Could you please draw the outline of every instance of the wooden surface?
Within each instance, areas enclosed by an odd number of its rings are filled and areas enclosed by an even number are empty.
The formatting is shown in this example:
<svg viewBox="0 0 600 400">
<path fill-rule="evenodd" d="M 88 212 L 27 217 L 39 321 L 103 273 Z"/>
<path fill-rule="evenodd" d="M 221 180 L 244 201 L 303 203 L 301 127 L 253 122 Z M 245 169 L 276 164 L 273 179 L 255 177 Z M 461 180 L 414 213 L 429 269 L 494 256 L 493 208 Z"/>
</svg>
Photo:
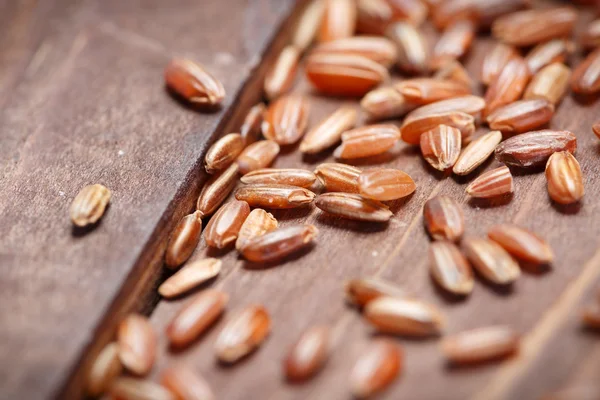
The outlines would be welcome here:
<svg viewBox="0 0 600 400">
<path fill-rule="evenodd" d="M 177 219 L 192 208 L 204 178 L 199 161 L 215 135 L 230 129 L 260 96 L 256 86 L 264 72 L 259 63 L 295 2 L 274 0 L 235 1 L 225 8 L 219 2 L 191 1 L 52 0 L 43 2 L 2 0 L 0 4 L 0 157 L 2 167 L 0 181 L 0 263 L 2 267 L 0 289 L 0 399 L 40 399 L 55 396 L 77 398 L 80 394 L 83 367 L 101 344 L 109 340 L 124 312 L 134 309 L 149 309 L 155 303 L 154 284 L 160 276 L 165 240 Z M 162 71 L 169 59 L 176 55 L 187 55 L 207 65 L 224 83 L 228 95 L 221 111 L 203 115 L 181 105 L 165 92 Z M 68 217 L 68 205 L 83 185 L 101 182 L 113 191 L 113 201 L 101 223 L 92 230 L 73 230 Z"/>
<path fill-rule="evenodd" d="M 2 173 L 0 180 L 0 261 L 2 265 L 0 289 L 0 398 L 78 397 L 87 362 L 110 337 L 122 314 L 132 309 L 152 310 L 152 321 L 159 333 L 188 298 L 156 302 L 153 285 L 161 278 L 160 259 L 168 233 L 180 216 L 190 210 L 204 178 L 198 162 L 214 136 L 236 130 L 241 114 L 258 99 L 258 83 L 270 56 L 284 43 L 286 31 L 269 47 L 281 23 L 292 9 L 293 1 L 256 0 L 225 7 L 223 2 L 163 1 L 84 1 L 15 2 L 0 0 L 0 122 Z M 394 217 L 387 225 L 356 223 L 325 217 L 316 209 L 273 212 L 283 225 L 301 221 L 313 223 L 321 230 L 315 248 L 272 268 L 252 270 L 233 251 L 213 252 L 201 245 L 194 257 L 221 255 L 224 265 L 221 275 L 207 286 L 221 288 L 230 294 L 229 311 L 251 303 L 264 303 L 273 317 L 273 332 L 262 348 L 240 364 L 227 368 L 216 364 L 212 347 L 222 321 L 185 352 L 171 352 L 162 336 L 155 376 L 170 362 L 187 362 L 203 374 L 221 399 L 348 399 L 347 377 L 357 356 L 376 334 L 343 300 L 342 281 L 349 277 L 376 276 L 390 280 L 443 309 L 448 318 L 447 334 L 490 324 L 510 324 L 524 336 L 521 354 L 507 362 L 466 369 L 448 369 L 438 351 L 439 340 L 396 340 L 406 348 L 405 373 L 381 399 L 535 399 L 547 392 L 567 386 L 597 382 L 600 354 L 600 337 L 579 327 L 578 311 L 600 286 L 600 184 L 596 178 L 600 146 L 590 128 L 600 109 L 597 101 L 577 102 L 569 95 L 560 106 L 550 127 L 573 130 L 578 136 L 577 157 L 585 174 L 586 196 L 580 206 L 556 207 L 548 198 L 542 173 L 515 176 L 516 193 L 508 203 L 492 204 L 468 201 L 463 188 L 480 172 L 498 166 L 493 160 L 466 178 L 445 177 L 426 166 L 417 149 L 401 144 L 386 156 L 359 162 L 366 168 L 383 165 L 402 169 L 413 177 L 419 187 L 413 196 L 393 205 Z M 424 201 L 435 194 L 448 194 L 463 204 L 469 235 L 483 235 L 492 224 L 511 221 L 535 231 L 550 241 L 557 258 L 549 272 L 524 274 L 511 290 L 497 290 L 478 279 L 473 294 L 463 301 L 447 297 L 429 279 L 427 255 L 429 240 L 423 228 L 421 214 Z M 187 54 L 208 65 L 224 83 L 228 94 L 224 108 L 213 114 L 201 114 L 182 106 L 164 92 L 161 72 L 167 60 L 175 54 Z M 328 323 L 334 330 L 334 353 L 323 373 L 305 385 L 288 385 L 281 376 L 281 361 L 291 343 L 310 325 Z M 81 186 L 98 181 L 113 189 L 113 203 L 99 226 L 88 232 L 73 231 L 67 217 L 68 205 Z M 285 149 L 274 165 L 313 168 L 328 155 L 303 158 L 293 149 Z M 312 94 L 311 126 L 347 100 L 330 100 Z M 473 74 L 492 41 L 479 38 L 466 62 Z M 309 85 L 299 78 L 294 91 L 311 94 Z"/>
</svg>

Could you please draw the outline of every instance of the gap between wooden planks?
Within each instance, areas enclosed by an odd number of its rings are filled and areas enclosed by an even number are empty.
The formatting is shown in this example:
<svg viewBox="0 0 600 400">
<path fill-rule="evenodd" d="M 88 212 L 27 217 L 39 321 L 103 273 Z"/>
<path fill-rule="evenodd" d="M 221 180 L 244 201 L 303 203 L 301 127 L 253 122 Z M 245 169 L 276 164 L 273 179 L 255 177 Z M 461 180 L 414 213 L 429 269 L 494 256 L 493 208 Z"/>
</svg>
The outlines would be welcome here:
<svg viewBox="0 0 600 400">
<path fill-rule="evenodd" d="M 164 279 L 158 279 L 157 272 L 161 274 L 164 263 L 164 253 L 171 231 L 182 217 L 195 209 L 196 201 L 207 176 L 204 170 L 204 152 L 196 161 L 194 168 L 189 171 L 186 178 L 163 214 L 159 224 L 155 227 L 150 239 L 145 245 L 142 251 L 102 321 L 98 324 L 92 341 L 84 351 L 78 363 L 72 367 L 68 379 L 57 392 L 57 398 L 82 398 L 88 371 L 99 352 L 112 340 L 119 322 L 130 312 L 137 311 L 147 314 L 151 313 L 158 301 L 156 290 L 157 284 Z M 262 84 L 269 65 L 288 42 L 294 25 L 306 3 L 299 0 L 287 17 L 280 22 L 266 51 L 261 57 L 261 61 L 251 73 L 249 78 L 238 93 L 228 93 L 228 96 L 234 96 L 235 100 L 226 111 L 221 123 L 207 140 L 206 150 L 217 139 L 227 133 L 236 131 L 250 108 L 262 100 Z M 137 42 L 141 41 L 145 44 L 154 42 L 134 33 L 129 33 L 125 40 L 129 40 L 130 35 Z M 122 32 L 118 31 L 116 36 L 122 39 Z M 117 28 L 109 25 L 111 32 Z M 102 28 L 108 29 L 105 23 Z"/>
</svg>

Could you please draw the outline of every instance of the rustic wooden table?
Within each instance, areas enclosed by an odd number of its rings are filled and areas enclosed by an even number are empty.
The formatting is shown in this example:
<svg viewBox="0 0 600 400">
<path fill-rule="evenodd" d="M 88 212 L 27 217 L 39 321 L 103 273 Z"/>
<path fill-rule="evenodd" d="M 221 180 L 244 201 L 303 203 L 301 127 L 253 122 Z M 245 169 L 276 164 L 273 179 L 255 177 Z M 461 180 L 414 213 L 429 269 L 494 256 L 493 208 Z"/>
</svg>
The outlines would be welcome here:
<svg viewBox="0 0 600 400">
<path fill-rule="evenodd" d="M 159 333 L 186 299 L 167 301 L 156 298 L 156 284 L 163 278 L 162 257 L 169 232 L 180 217 L 191 210 L 204 180 L 201 161 L 207 146 L 224 133 L 235 131 L 248 108 L 258 101 L 264 68 L 285 43 L 296 14 L 293 0 L 172 1 L 68 0 L 0 0 L 0 324 L 0 399 L 80 398 L 86 369 L 101 347 L 112 338 L 116 324 L 131 309 L 147 312 Z M 490 205 L 468 201 L 463 189 L 473 176 L 461 180 L 433 173 L 414 148 L 404 145 L 365 166 L 384 165 L 402 169 L 413 177 L 419 187 L 413 196 L 394 205 L 395 217 L 385 226 L 326 219 L 315 209 L 274 212 L 283 225 L 301 221 L 313 223 L 321 230 L 315 248 L 270 269 L 248 270 L 233 250 L 220 253 L 225 266 L 220 276 L 209 285 L 230 293 L 229 310 L 254 302 L 264 304 L 273 316 L 273 332 L 262 348 L 242 363 L 226 369 L 215 362 L 212 347 L 220 322 L 186 352 L 170 352 L 162 335 L 155 375 L 170 362 L 188 362 L 205 376 L 221 399 L 348 399 L 347 376 L 356 358 L 374 333 L 343 300 L 341 282 L 348 277 L 375 276 L 393 281 L 443 309 L 448 318 L 447 334 L 490 324 L 510 324 L 524 336 L 520 355 L 506 362 L 465 369 L 447 368 L 438 350 L 439 340 L 398 340 L 407 351 L 404 375 L 381 398 L 398 399 L 535 399 L 546 392 L 581 383 L 597 384 L 600 361 L 600 337 L 579 327 L 579 308 L 591 299 L 600 285 L 600 183 L 597 178 L 600 144 L 589 128 L 600 112 L 599 101 L 577 101 L 568 95 L 558 109 L 550 127 L 574 131 L 578 138 L 577 156 L 585 175 L 586 197 L 579 206 L 557 207 L 548 199 L 543 173 L 517 175 L 512 201 Z M 436 194 L 447 194 L 463 204 L 469 235 L 483 235 L 492 224 L 511 221 L 539 233 L 551 243 L 557 258 L 549 272 L 524 274 L 511 290 L 500 291 L 478 280 L 473 294 L 463 301 L 446 297 L 429 281 L 427 256 L 429 241 L 421 223 L 423 201 Z M 166 93 L 161 72 L 173 55 L 187 55 L 205 64 L 225 85 L 228 94 L 223 107 L 212 114 L 200 113 L 185 107 Z M 325 371 L 305 385 L 288 385 L 281 377 L 281 359 L 301 331 L 317 322 L 331 325 L 334 333 L 334 353 Z M 101 223 L 92 230 L 74 230 L 68 218 L 68 205 L 81 187 L 89 183 L 103 183 L 113 191 L 113 202 Z M 349 99 L 326 99 L 313 94 L 302 77 L 293 90 L 309 94 L 312 104 L 311 125 Z M 292 149 L 283 151 L 275 166 L 312 168 L 330 156 L 303 158 Z M 465 63 L 474 74 L 491 42 L 481 37 Z M 202 243 L 194 256 L 213 255 Z M 498 163 L 490 160 L 479 171 L 494 168 Z M 592 17 L 584 12 L 582 22 Z"/>
</svg>

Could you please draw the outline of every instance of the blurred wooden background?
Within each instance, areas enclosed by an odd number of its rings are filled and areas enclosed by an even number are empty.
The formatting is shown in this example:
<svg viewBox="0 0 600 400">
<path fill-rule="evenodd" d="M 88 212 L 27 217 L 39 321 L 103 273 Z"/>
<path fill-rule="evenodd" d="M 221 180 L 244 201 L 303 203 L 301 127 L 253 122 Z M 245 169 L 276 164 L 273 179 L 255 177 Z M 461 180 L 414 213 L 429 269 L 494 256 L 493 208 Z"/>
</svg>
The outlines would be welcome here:
<svg viewBox="0 0 600 400">
<path fill-rule="evenodd" d="M 22 1 L 0 0 L 0 323 L 0 399 L 75 398 L 81 396 L 84 369 L 103 344 L 110 340 L 116 324 L 130 309 L 148 312 L 159 333 L 186 300 L 158 301 L 154 287 L 163 277 L 161 259 L 168 233 L 181 216 L 191 210 L 204 179 L 201 162 L 205 149 L 221 134 L 235 131 L 248 108 L 258 101 L 265 66 L 284 44 L 295 16 L 293 0 L 172 1 L 146 0 L 72 0 Z M 600 184 L 597 178 L 600 146 L 590 127 L 600 114 L 599 101 L 581 103 L 568 96 L 560 105 L 550 127 L 574 131 L 578 137 L 577 156 L 586 178 L 586 197 L 580 206 L 558 208 L 548 199 L 543 173 L 516 176 L 516 193 L 509 203 L 486 207 L 468 200 L 463 190 L 474 175 L 465 179 L 445 178 L 431 171 L 416 149 L 402 144 L 386 157 L 370 160 L 364 167 L 384 165 L 402 169 L 413 177 L 418 187 L 416 194 L 394 205 L 395 217 L 385 226 L 326 219 L 314 208 L 273 213 L 283 225 L 301 221 L 313 222 L 321 231 L 314 249 L 268 270 L 248 270 L 234 251 L 223 252 L 224 270 L 212 285 L 230 293 L 229 311 L 256 302 L 265 304 L 273 318 L 273 333 L 259 350 L 241 364 L 224 369 L 215 362 L 212 346 L 222 321 L 185 352 L 170 353 L 162 337 L 156 374 L 170 362 L 189 362 L 209 380 L 220 399 L 348 399 L 347 376 L 358 354 L 373 336 L 373 330 L 343 301 L 342 282 L 349 277 L 376 276 L 391 280 L 444 310 L 448 318 L 447 334 L 491 324 L 509 324 L 524 335 L 521 355 L 506 362 L 465 369 L 448 369 L 440 355 L 437 340 L 396 340 L 406 348 L 406 363 L 403 375 L 381 398 L 398 399 L 535 399 L 558 388 L 596 382 L 600 365 L 600 337 L 579 327 L 579 308 L 592 299 L 600 283 Z M 423 201 L 436 194 L 448 194 L 463 204 L 468 234 L 483 235 L 492 224 L 511 221 L 535 231 L 550 242 L 557 256 L 552 269 L 545 273 L 525 273 L 510 291 L 499 291 L 478 280 L 473 295 L 462 301 L 448 298 L 429 281 L 427 253 L 429 240 L 422 226 Z M 204 63 L 224 84 L 228 94 L 223 108 L 206 115 L 182 106 L 165 92 L 161 69 L 173 55 L 185 55 Z M 334 328 L 335 350 L 324 372 L 305 385 L 287 385 L 281 375 L 281 361 L 288 348 L 305 328 L 317 323 L 327 323 Z M 89 231 L 73 230 L 68 217 L 68 206 L 80 188 L 88 183 L 101 183 L 113 190 L 113 202 L 99 226 Z M 347 100 L 319 98 L 300 76 L 294 90 L 310 95 L 312 102 L 311 126 Z M 298 151 L 285 151 L 274 166 L 313 168 L 328 157 L 302 158 Z M 465 63 L 474 74 L 492 41 L 480 36 Z M 480 167 L 479 172 L 498 166 L 493 160 Z M 208 253 L 202 243 L 194 258 Z M 430 29 L 428 37 L 433 44 L 437 33 Z M 584 12 L 579 27 L 592 16 Z"/>
</svg>

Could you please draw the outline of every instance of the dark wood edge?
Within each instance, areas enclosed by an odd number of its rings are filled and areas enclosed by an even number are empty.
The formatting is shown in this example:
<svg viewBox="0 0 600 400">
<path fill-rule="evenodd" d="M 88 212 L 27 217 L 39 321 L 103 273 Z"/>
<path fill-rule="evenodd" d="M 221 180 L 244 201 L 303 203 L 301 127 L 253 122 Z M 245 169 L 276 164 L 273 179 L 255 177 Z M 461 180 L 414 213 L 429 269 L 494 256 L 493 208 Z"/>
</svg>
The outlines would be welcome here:
<svg viewBox="0 0 600 400">
<path fill-rule="evenodd" d="M 205 143 L 202 153 L 186 177 L 156 226 L 112 303 L 95 329 L 92 339 L 82 352 L 77 362 L 71 368 L 64 383 L 60 386 L 53 397 L 59 399 L 77 399 L 85 397 L 85 386 L 88 373 L 94 360 L 107 343 L 113 340 L 117 326 L 124 316 L 131 312 L 139 312 L 149 315 L 160 299 L 156 290 L 163 277 L 164 254 L 170 233 L 181 218 L 195 209 L 196 202 L 207 176 L 203 164 L 205 154 L 212 143 L 225 134 L 237 131 L 251 107 L 263 100 L 263 83 L 268 67 L 289 41 L 296 22 L 306 4 L 299 0 L 288 17 L 284 19 L 274 33 L 271 41 L 262 55 L 261 61 L 250 73 L 250 77 L 237 94 L 235 100 L 223 116 L 221 122 Z"/>
</svg>

